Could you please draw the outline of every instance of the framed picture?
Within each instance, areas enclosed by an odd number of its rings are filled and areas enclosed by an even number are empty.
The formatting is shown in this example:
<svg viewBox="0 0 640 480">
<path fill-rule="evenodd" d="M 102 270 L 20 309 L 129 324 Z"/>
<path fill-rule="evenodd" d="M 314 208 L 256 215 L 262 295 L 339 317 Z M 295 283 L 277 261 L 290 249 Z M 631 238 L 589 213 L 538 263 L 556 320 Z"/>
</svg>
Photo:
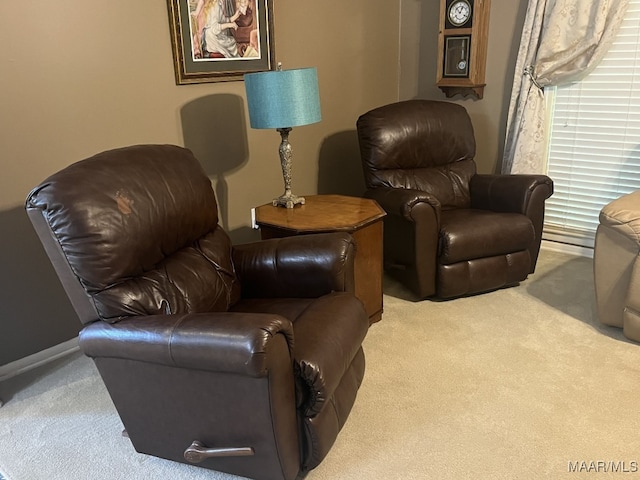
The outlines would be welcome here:
<svg viewBox="0 0 640 480">
<path fill-rule="evenodd" d="M 176 80 L 177 85 L 212 82 L 240 80 L 245 73 L 272 70 L 274 66 L 273 13 L 273 0 L 167 0 Z"/>
</svg>

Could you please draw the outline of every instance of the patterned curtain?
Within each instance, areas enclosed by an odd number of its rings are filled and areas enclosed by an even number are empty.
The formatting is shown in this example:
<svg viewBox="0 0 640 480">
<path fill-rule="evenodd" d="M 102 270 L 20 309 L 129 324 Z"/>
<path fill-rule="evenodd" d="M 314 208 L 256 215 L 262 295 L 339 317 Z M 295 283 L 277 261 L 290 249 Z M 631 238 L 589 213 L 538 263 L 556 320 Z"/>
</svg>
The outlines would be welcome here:
<svg viewBox="0 0 640 480">
<path fill-rule="evenodd" d="M 507 130 L 502 168 L 503 173 L 544 173 L 546 169 L 547 125 L 546 104 L 543 87 L 560 85 L 580 80 L 595 68 L 611 44 L 626 12 L 628 0 L 529 0 L 516 66 L 507 122 Z"/>
</svg>

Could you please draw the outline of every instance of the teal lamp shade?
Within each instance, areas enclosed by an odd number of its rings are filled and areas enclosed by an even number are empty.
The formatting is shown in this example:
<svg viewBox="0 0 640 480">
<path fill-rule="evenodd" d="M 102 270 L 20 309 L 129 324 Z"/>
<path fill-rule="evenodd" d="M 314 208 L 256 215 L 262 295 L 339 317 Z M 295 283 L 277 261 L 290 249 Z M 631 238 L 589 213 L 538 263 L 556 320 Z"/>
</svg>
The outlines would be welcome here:
<svg viewBox="0 0 640 480">
<path fill-rule="evenodd" d="M 282 70 L 245 74 L 244 77 L 248 106 L 251 127 L 257 129 L 272 129 L 290 128 L 315 123 L 321 121 L 320 103 L 316 68 L 304 68 L 302 69 Z"/>
</svg>

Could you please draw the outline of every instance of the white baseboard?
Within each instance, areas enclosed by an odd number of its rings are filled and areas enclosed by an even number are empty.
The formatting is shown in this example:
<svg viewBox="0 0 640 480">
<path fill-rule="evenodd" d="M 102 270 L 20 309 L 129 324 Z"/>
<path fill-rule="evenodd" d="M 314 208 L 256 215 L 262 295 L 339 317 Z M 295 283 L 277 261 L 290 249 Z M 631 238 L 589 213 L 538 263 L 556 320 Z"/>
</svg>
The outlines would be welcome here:
<svg viewBox="0 0 640 480">
<path fill-rule="evenodd" d="M 575 245 L 553 241 L 543 239 L 541 243 L 541 248 L 547 250 L 564 253 L 591 258 L 593 258 L 594 249 L 592 248 Z"/>
<path fill-rule="evenodd" d="M 0 366 L 0 382 L 57 359 L 79 350 L 78 341 L 77 337 L 42 351 L 2 366 Z"/>
</svg>

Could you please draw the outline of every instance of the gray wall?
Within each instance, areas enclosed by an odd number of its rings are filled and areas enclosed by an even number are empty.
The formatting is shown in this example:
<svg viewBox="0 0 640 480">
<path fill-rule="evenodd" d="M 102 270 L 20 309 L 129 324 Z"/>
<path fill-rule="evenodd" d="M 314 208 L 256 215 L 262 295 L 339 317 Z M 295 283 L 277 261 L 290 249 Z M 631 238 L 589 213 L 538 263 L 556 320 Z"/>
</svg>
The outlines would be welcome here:
<svg viewBox="0 0 640 480">
<path fill-rule="evenodd" d="M 277 155 L 278 133 L 249 129 L 242 81 L 175 86 L 166 2 L 151 0 L 99 2 L 79 8 L 76 1 L 0 2 L 0 64 L 0 143 L 3 147 L 0 193 L 0 366 L 75 337 L 80 326 L 23 212 L 23 202 L 29 190 L 48 175 L 73 162 L 103 150 L 137 143 L 174 143 L 192 148 L 207 170 L 219 197 L 222 222 L 236 243 L 257 239 L 257 232 L 250 229 L 250 210 L 282 192 L 282 179 Z M 274 0 L 276 58 L 287 68 L 317 66 L 324 121 L 294 130 L 290 136 L 294 149 L 293 190 L 300 194 L 335 193 L 358 195 L 364 188 L 354 127 L 358 115 L 374 107 L 400 99 L 421 98 L 447 100 L 435 85 L 439 2 L 434 0 L 365 0 L 309 2 Z M 468 108 L 477 134 L 479 171 L 498 171 L 515 59 L 527 1 L 523 0 L 492 0 L 486 87 L 484 100 L 452 99 Z"/>
<path fill-rule="evenodd" d="M 436 86 L 436 72 L 439 19 L 439 1 L 431 0 L 401 0 L 401 14 L 400 99 L 420 98 L 436 100 L 449 100 L 462 105 L 468 110 L 476 133 L 477 149 L 476 162 L 481 173 L 498 173 L 500 169 L 509 103 L 516 59 L 527 6 L 527 0 L 491 0 L 491 4 L 486 73 L 486 84 L 483 99 L 479 100 L 458 96 L 448 99 Z"/>
<path fill-rule="evenodd" d="M 276 131 L 251 130 L 248 126 L 243 81 L 181 86 L 175 85 L 166 1 L 152 0 L 93 2 L 89 5 L 70 0 L 22 2 L 0 1 L 0 65 L 0 143 L 3 147 L 0 183 L 0 223 L 3 227 L 0 248 L 0 366 L 75 337 L 80 326 L 24 214 L 23 202 L 30 189 L 50 174 L 75 161 L 110 148 L 143 143 L 174 143 L 192 148 L 206 168 L 219 195 L 222 223 L 236 242 L 257 239 L 258 233 L 250 228 L 250 209 L 282 193 L 282 178 L 277 152 L 279 137 Z M 332 193 L 359 194 L 363 188 L 354 128 L 358 114 L 398 98 L 398 71 L 399 0 L 364 0 L 308 2 L 274 0 L 276 59 L 286 68 L 317 66 L 323 117 L 319 124 L 297 128 L 291 134 L 294 156 L 293 186 L 297 194 Z"/>
</svg>

